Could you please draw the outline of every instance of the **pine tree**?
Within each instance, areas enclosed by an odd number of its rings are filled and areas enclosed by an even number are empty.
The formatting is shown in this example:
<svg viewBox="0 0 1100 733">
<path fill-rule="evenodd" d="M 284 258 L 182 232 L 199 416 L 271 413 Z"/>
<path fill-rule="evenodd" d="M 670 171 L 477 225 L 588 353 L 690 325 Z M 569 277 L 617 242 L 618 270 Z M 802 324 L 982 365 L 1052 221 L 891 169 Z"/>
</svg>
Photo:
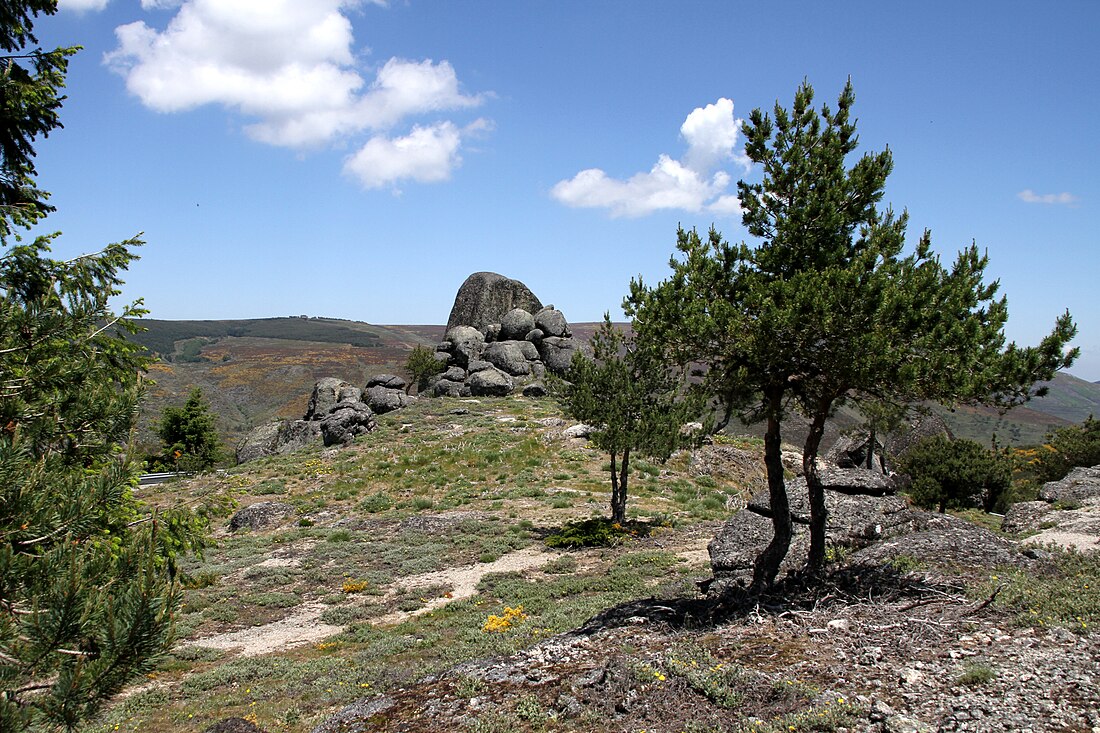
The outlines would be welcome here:
<svg viewBox="0 0 1100 733">
<path fill-rule="evenodd" d="M 812 87 L 802 84 L 789 111 L 776 103 L 773 118 L 756 109 L 745 126 L 747 156 L 764 171 L 760 184 L 739 183 L 744 225 L 760 244 L 731 246 L 713 228 L 705 242 L 695 231 L 678 231 L 680 258 L 671 260 L 672 276 L 652 289 L 635 280 L 625 305 L 642 336 L 668 345 L 670 357 L 682 364 L 694 360 L 708 365 L 707 386 L 725 405 L 727 418 L 735 413 L 748 422 L 766 421 L 765 453 L 774 537 L 755 563 L 753 591 L 772 584 L 790 545 L 792 527 L 781 459 L 781 425 L 792 406 L 811 420 L 802 456 L 811 509 L 809 567 L 817 571 L 825 561 L 826 506 L 815 462 L 827 419 L 844 400 L 862 397 L 899 406 L 922 400 L 993 403 L 1006 407 L 1029 399 L 1031 385 L 1073 362 L 1077 352 L 1065 350 L 1076 329 L 1068 313 L 1058 318 L 1052 333 L 1033 349 L 1005 343 L 1006 300 L 997 297 L 998 283 L 984 284 L 985 257 L 973 246 L 961 251 L 950 269 L 932 253 L 930 233 L 926 232 L 911 255 L 903 256 L 907 216 L 877 209 L 893 164 L 889 151 L 866 155 L 847 167 L 858 142 L 850 112 L 855 96 L 849 81 L 835 108 L 814 109 Z"/>
<path fill-rule="evenodd" d="M 147 670 L 172 641 L 172 615 L 179 602 L 175 554 L 203 546 L 202 521 L 183 509 L 154 513 L 133 498 L 138 468 L 129 445 L 147 361 L 143 349 L 127 338 L 137 327 L 131 321 L 144 313 L 139 300 L 113 313 L 107 301 L 120 293 L 121 275 L 135 258 L 138 238 L 110 245 L 97 253 L 62 262 L 48 257 L 53 236 L 36 238 L 31 244 L 11 244 L 9 234 L 38 220 L 50 209 L 34 181 L 33 140 L 55 128 L 66 59 L 75 49 L 31 50 L 33 19 L 56 10 L 55 2 L 1 0 L 0 5 L 0 46 L 12 55 L 0 59 L 0 236 L 6 248 L 0 256 L 0 729 L 4 731 L 76 729 L 129 681 Z"/>
<path fill-rule="evenodd" d="M 214 417 L 199 388 L 195 388 L 184 405 L 180 407 L 169 406 L 163 411 L 157 433 L 163 442 L 167 461 L 188 470 L 202 470 L 212 468 L 222 457 Z"/>
<path fill-rule="evenodd" d="M 46 203 L 49 194 L 39 189 L 35 181 L 34 142 L 37 137 L 47 137 L 52 130 L 61 127 L 58 112 L 65 97 L 59 93 L 63 87 L 69 58 L 79 50 L 75 47 L 48 50 L 38 49 L 32 26 L 37 15 L 53 15 L 57 8 L 57 0 L 0 0 L 0 48 L 8 55 L 0 56 L 0 211 L 0 244 L 6 244 L 15 227 L 29 227 L 54 209 Z"/>
<path fill-rule="evenodd" d="M 633 453 L 665 461 L 676 448 L 686 444 L 691 436 L 683 432 L 684 425 L 701 413 L 701 403 L 691 394 L 684 394 L 676 372 L 661 359 L 659 352 L 626 336 L 612 324 L 607 314 L 592 341 L 593 359 L 577 351 L 565 377 L 567 381 L 558 397 L 568 416 L 596 427 L 590 438 L 592 444 L 610 454 L 611 522 L 622 523 L 626 517 L 630 460 Z"/>
</svg>

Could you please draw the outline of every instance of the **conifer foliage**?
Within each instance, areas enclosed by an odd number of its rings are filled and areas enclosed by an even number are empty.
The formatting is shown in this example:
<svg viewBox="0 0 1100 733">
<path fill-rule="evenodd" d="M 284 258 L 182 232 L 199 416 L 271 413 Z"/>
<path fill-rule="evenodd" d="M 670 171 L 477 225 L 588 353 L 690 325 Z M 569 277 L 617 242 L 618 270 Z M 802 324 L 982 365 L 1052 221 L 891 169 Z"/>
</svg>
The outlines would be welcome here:
<svg viewBox="0 0 1100 733">
<path fill-rule="evenodd" d="M 195 387 L 190 394 L 188 399 L 182 407 L 168 406 L 163 412 L 157 432 L 164 444 L 166 452 L 165 461 L 185 470 L 202 470 L 211 468 L 222 457 L 215 422 L 215 418 L 203 396 L 201 389 Z"/>
<path fill-rule="evenodd" d="M 175 553 L 202 547 L 202 522 L 185 509 L 154 514 L 132 496 L 138 470 L 129 447 L 146 361 L 143 349 L 126 338 L 136 327 L 130 320 L 145 313 L 139 300 L 114 314 L 107 301 L 119 293 L 120 275 L 136 257 L 137 238 L 111 245 L 94 254 L 63 261 L 49 258 L 51 236 L 16 245 L 6 236 L 33 223 L 49 210 L 33 181 L 33 140 L 58 126 L 56 115 L 65 59 L 74 49 L 45 52 L 24 47 L 35 42 L 31 25 L 38 14 L 55 12 L 54 1 L 0 2 L 0 47 L 13 55 L 0 59 L 0 230 L 6 235 L 0 255 L 0 731 L 75 730 L 128 681 L 147 670 L 172 641 L 171 619 L 178 602 Z"/>
<path fill-rule="evenodd" d="M 592 339 L 593 359 L 577 351 L 566 375 L 567 382 L 558 397 L 565 410 L 571 417 L 596 428 L 589 438 L 593 444 L 610 455 L 611 505 L 611 522 L 622 523 L 626 518 L 630 460 L 633 453 L 660 460 L 666 460 L 675 449 L 687 443 L 692 435 L 683 431 L 684 425 L 700 413 L 701 405 L 693 393 L 684 393 L 678 371 L 663 361 L 661 353 L 624 335 L 605 314 L 605 320 Z"/>
<path fill-rule="evenodd" d="M 667 344 L 671 357 L 682 364 L 694 360 L 708 366 L 707 385 L 732 413 L 750 422 L 766 421 L 765 452 L 774 537 L 755 563 L 753 590 L 771 585 L 790 546 L 792 527 L 781 459 L 782 423 L 793 407 L 811 421 L 802 456 L 811 512 L 809 567 L 818 571 L 825 562 L 826 505 L 815 463 L 827 418 L 846 400 L 861 399 L 902 406 L 917 401 L 982 402 L 1008 406 L 1028 400 L 1033 383 L 1072 363 L 1077 351 L 1065 350 L 1076 329 L 1068 312 L 1058 318 L 1052 331 L 1036 348 L 1006 344 L 1003 329 L 1008 316 L 1006 299 L 997 297 L 998 283 L 985 283 L 986 258 L 974 245 L 961 251 L 948 269 L 933 252 L 927 231 L 909 255 L 904 255 L 907 215 L 878 209 L 893 162 L 889 150 L 865 155 L 848 165 L 858 143 L 851 110 L 855 94 L 849 81 L 834 108 L 814 108 L 812 87 L 803 82 L 789 110 L 776 103 L 772 116 L 755 109 L 744 127 L 747 155 L 763 172 L 760 183 L 738 183 L 744 226 L 759 244 L 730 245 L 713 228 L 705 240 L 693 231 L 680 230 L 670 278 L 652 288 L 634 280 L 625 306 L 642 338 Z"/>
</svg>

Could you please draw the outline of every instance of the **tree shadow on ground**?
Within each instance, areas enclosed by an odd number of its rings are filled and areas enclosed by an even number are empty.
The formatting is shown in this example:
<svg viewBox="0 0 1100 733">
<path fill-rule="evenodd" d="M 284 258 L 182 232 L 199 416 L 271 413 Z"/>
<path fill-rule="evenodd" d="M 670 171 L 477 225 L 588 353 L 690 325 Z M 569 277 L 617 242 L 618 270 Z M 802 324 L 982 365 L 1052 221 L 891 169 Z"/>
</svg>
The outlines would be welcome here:
<svg viewBox="0 0 1100 733">
<path fill-rule="evenodd" d="M 837 605 L 872 602 L 886 603 L 909 599 L 919 601 L 930 596 L 943 596 L 945 590 L 958 593 L 959 587 L 947 587 L 909 573 L 887 564 L 852 564 L 832 570 L 821 576 L 791 574 L 764 593 L 751 594 L 746 590 L 735 591 L 720 597 L 660 599 L 652 598 L 626 602 L 605 610 L 591 618 L 573 633 L 585 636 L 609 629 L 632 625 L 659 624 L 674 630 L 704 629 L 736 621 L 754 615 L 779 615 L 785 612 L 814 610 Z"/>
</svg>

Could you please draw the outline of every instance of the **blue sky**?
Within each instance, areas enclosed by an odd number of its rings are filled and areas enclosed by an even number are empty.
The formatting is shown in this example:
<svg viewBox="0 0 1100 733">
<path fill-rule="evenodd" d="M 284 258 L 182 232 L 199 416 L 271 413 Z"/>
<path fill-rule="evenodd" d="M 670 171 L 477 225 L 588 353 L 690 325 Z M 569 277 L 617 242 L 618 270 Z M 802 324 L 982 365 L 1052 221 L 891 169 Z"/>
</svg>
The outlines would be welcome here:
<svg viewBox="0 0 1100 733">
<path fill-rule="evenodd" d="M 65 232 L 54 251 L 65 256 L 143 232 L 148 243 L 127 279 L 126 296 L 144 298 L 154 317 L 172 319 L 240 318 L 300 314 L 348 318 L 380 324 L 445 322 L 457 288 L 472 271 L 492 270 L 521 280 L 576 322 L 616 316 L 632 276 L 654 283 L 666 276 L 678 226 L 720 229 L 733 242 L 746 238 L 736 211 L 736 180 L 759 175 L 743 166 L 737 123 L 755 107 L 788 106 L 803 77 L 815 86 L 819 102 L 833 102 L 849 74 L 855 85 L 862 151 L 891 147 L 895 162 L 885 201 L 909 212 L 912 241 L 927 227 L 945 260 L 973 241 L 986 250 L 1010 305 L 1009 338 L 1035 344 L 1067 307 L 1079 323 L 1082 357 L 1070 373 L 1100 381 L 1100 310 L 1096 301 L 1100 145 L 1096 138 L 1099 4 L 1094 2 L 744 2 L 335 0 L 61 0 L 62 11 L 36 26 L 44 45 L 83 44 L 71 67 L 63 128 L 38 145 L 40 180 L 59 208 L 43 229 Z"/>
</svg>

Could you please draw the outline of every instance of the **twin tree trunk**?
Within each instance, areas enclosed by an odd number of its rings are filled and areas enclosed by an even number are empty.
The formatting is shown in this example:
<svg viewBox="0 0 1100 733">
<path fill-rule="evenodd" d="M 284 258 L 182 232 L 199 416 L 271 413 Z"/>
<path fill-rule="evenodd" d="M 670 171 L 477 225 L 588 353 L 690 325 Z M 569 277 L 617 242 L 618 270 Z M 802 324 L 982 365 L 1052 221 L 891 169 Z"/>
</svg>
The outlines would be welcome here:
<svg viewBox="0 0 1100 733">
<path fill-rule="evenodd" d="M 768 403 L 767 429 L 765 436 L 765 460 L 773 527 L 773 537 L 767 548 L 756 558 L 750 593 L 759 593 L 772 585 L 777 575 L 782 562 L 788 552 L 793 532 L 789 503 L 784 482 L 781 449 L 780 419 L 782 408 L 782 389 L 766 392 Z"/>
<path fill-rule="evenodd" d="M 622 455 L 621 468 L 617 469 L 616 462 L 616 454 L 612 451 L 610 467 L 612 488 L 611 505 L 612 522 L 622 525 L 626 518 L 627 490 L 630 449 L 625 449 Z"/>
<path fill-rule="evenodd" d="M 760 592 L 771 586 L 777 577 L 780 566 L 789 549 L 793 533 L 793 524 L 783 474 L 780 422 L 782 402 L 782 391 L 766 394 L 768 401 L 768 415 L 765 439 L 765 460 L 773 527 L 773 538 L 767 547 L 756 559 L 750 592 Z M 804 446 L 803 457 L 803 469 L 809 494 L 810 514 L 810 547 L 807 564 L 810 571 L 817 573 L 824 569 L 826 554 L 826 529 L 827 511 L 823 486 L 818 473 L 816 461 L 828 413 L 829 401 L 817 410 Z"/>
</svg>

